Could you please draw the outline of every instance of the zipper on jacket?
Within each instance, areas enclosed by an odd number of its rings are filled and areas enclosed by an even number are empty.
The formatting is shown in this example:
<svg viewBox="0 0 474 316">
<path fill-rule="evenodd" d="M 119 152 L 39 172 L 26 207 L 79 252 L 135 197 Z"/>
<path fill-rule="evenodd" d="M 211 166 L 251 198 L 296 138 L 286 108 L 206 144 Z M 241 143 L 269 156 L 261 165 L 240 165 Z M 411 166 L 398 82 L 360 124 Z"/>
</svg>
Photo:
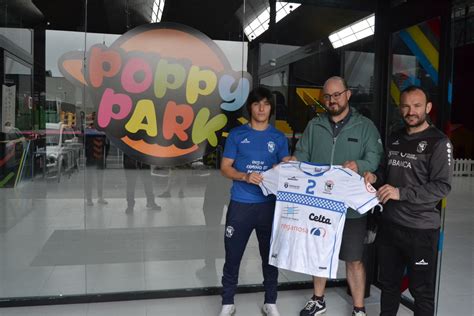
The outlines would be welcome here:
<svg viewBox="0 0 474 316">
<path fill-rule="evenodd" d="M 345 126 L 339 133 L 338 136 L 334 137 L 333 138 L 333 142 L 332 146 L 331 155 L 330 164 L 333 165 L 333 160 L 335 151 L 335 147 L 337 140 L 338 137 L 343 131 L 346 131 L 358 125 L 363 124 L 360 122 L 358 122 L 354 124 L 349 126 L 350 127 Z M 332 135 L 332 131 L 328 130 L 323 124 L 318 123 L 318 125 L 319 125 L 325 129 Z"/>
<path fill-rule="evenodd" d="M 335 146 L 339 135 L 344 131 L 344 132 L 351 129 L 352 128 L 361 124 L 363 123 L 359 121 L 349 126 L 345 125 L 343 128 L 336 137 L 333 137 L 333 143 L 332 147 L 331 154 L 330 164 L 333 165 L 333 161 L 335 150 Z M 327 128 L 327 126 L 326 126 L 320 122 L 317 122 L 316 125 L 318 125 L 327 130 L 330 134 L 332 137 L 332 130 Z"/>
<path fill-rule="evenodd" d="M 333 137 L 333 143 L 331 153 L 330 165 L 333 165 L 333 161 L 335 149 L 335 145 L 337 140 L 337 136 L 335 137 Z"/>
</svg>

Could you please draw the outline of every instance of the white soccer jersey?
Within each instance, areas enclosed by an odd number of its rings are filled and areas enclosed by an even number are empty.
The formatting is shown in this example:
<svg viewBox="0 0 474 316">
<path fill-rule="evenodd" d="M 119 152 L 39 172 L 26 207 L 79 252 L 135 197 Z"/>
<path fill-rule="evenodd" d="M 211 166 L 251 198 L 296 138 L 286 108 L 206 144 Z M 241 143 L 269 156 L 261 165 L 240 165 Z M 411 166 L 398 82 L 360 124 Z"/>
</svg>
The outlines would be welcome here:
<svg viewBox="0 0 474 316">
<path fill-rule="evenodd" d="M 275 194 L 277 198 L 272 234 L 269 263 L 277 267 L 293 271 L 321 277 L 336 278 L 340 248 L 346 213 L 349 207 L 363 214 L 379 203 L 375 195 L 376 191 L 369 183 L 366 187 L 363 177 L 348 169 L 340 166 L 318 165 L 300 162 L 290 162 L 281 164 L 274 168 L 263 173 L 264 178 L 260 186 L 265 195 Z"/>
</svg>

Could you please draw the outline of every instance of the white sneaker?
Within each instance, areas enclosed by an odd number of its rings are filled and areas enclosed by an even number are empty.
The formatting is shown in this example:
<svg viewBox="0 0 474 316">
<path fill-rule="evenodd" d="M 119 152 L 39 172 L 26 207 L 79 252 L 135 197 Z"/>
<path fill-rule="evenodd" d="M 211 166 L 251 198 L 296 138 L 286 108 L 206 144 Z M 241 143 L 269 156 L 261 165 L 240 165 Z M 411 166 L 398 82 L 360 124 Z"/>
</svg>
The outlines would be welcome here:
<svg viewBox="0 0 474 316">
<path fill-rule="evenodd" d="M 276 304 L 264 304 L 262 310 L 265 315 L 272 316 L 280 316 L 280 314 L 277 308 Z"/>
<path fill-rule="evenodd" d="M 222 308 L 220 313 L 219 316 L 229 316 L 233 315 L 236 311 L 236 309 L 234 304 L 226 304 L 222 305 Z"/>
</svg>

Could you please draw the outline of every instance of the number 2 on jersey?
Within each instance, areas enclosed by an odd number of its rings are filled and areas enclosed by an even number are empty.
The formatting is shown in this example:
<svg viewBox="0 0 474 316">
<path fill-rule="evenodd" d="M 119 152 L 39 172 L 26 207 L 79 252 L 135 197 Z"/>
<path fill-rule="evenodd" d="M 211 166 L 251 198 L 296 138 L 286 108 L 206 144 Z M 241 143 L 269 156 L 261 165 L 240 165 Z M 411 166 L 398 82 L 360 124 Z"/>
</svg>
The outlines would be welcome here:
<svg viewBox="0 0 474 316">
<path fill-rule="evenodd" d="M 316 185 L 316 181 L 312 180 L 313 179 L 308 179 L 308 185 L 306 189 L 306 193 L 309 194 L 313 194 L 314 196 L 314 188 Z"/>
</svg>

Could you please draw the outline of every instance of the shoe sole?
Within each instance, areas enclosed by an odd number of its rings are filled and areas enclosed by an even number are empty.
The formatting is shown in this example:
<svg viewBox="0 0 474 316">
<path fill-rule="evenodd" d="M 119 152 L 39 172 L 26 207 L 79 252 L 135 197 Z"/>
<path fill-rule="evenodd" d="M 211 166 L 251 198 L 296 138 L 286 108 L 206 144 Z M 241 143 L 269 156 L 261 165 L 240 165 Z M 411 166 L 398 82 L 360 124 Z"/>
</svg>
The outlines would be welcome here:
<svg viewBox="0 0 474 316">
<path fill-rule="evenodd" d="M 268 315 L 264 309 L 263 308 L 261 309 L 262 315 L 266 315 L 264 316 Z M 280 314 L 280 316 L 281 316 L 281 315 Z"/>
<path fill-rule="evenodd" d="M 237 306 L 236 308 L 234 304 L 234 309 L 230 312 L 230 316 L 234 315 L 237 310 Z M 219 314 L 220 316 L 220 313 Z"/>
<path fill-rule="evenodd" d="M 230 314 L 231 316 L 235 314 L 236 312 L 236 308 L 233 309 L 235 310 L 232 310 Z"/>
<path fill-rule="evenodd" d="M 319 311 L 313 314 L 310 315 L 320 315 L 326 313 L 327 309 L 326 308 L 324 309 Z"/>
</svg>

